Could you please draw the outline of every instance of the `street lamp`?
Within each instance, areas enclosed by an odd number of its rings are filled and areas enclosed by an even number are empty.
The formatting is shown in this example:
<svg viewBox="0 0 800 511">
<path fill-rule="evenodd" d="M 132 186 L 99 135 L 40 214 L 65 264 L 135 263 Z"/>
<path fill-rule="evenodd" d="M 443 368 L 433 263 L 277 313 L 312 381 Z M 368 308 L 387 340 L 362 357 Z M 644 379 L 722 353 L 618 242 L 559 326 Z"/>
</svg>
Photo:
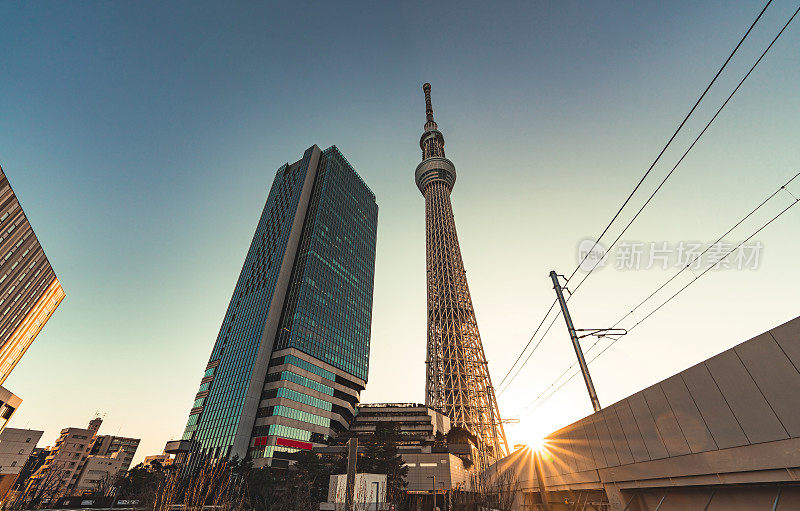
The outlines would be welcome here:
<svg viewBox="0 0 800 511">
<path fill-rule="evenodd" d="M 431 509 L 433 511 L 437 510 L 436 509 L 436 479 L 435 475 L 432 475 L 427 477 L 432 479 L 432 483 L 433 503 Z"/>
</svg>

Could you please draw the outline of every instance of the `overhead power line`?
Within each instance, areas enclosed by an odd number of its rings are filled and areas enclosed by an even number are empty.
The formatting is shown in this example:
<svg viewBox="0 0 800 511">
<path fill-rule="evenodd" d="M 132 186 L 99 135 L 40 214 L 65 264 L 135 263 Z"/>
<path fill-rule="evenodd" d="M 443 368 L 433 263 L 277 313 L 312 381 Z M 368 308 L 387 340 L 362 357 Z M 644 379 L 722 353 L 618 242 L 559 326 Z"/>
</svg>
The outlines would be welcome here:
<svg viewBox="0 0 800 511">
<path fill-rule="evenodd" d="M 659 184 L 625 227 L 614 240 L 607 250 L 611 250 L 642 212 L 645 209 L 693 148 L 748 78 L 792 21 L 800 10 L 800 7 L 797 9 L 766 48 L 722 104 L 676 163 Z M 581 280 L 572 290 L 573 295 L 578 290 L 598 265 L 602 258 L 599 258 L 592 267 Z"/>
<path fill-rule="evenodd" d="M 796 173 L 792 178 L 770 195 L 729 229 L 710 244 L 677 272 L 627 313 L 614 323 L 613 328 L 618 325 L 668 285 L 683 272 L 688 269 L 714 246 L 722 240 L 759 210 L 772 199 L 782 191 L 788 191 L 787 187 L 798 177 L 800 177 L 800 173 Z"/>
<path fill-rule="evenodd" d="M 522 357 L 529 346 L 541 328 L 550 313 L 554 308 L 558 300 L 555 300 L 545 314 L 541 321 L 517 358 L 503 378 L 497 386 L 498 390 L 501 387 L 513 370 L 516 365 Z M 533 353 L 538 347 L 542 339 L 536 345 L 531 353 Z M 498 395 L 502 393 L 500 389 Z"/>
<path fill-rule="evenodd" d="M 760 227 L 749 236 L 720 257 L 720 261 L 725 259 L 787 212 L 800 201 L 797 197 L 789 191 L 786 187 L 800 175 L 800 172 L 791 179 L 740 220 L 730 229 L 718 239 L 716 244 L 783 190 L 788 193 L 794 198 L 792 202 Z M 532 411 L 540 406 L 573 379 L 579 372 L 574 373 L 543 398 L 543 396 L 578 364 L 574 363 L 549 385 L 532 401 L 523 409 L 525 410 L 533 406 Z M 716 265 L 712 264 L 673 294 L 627 330 L 628 334 L 660 310 L 703 276 Z M 615 323 L 616 326 L 662 289 L 677 276 L 709 250 L 707 248 L 647 297 L 638 304 L 628 313 Z M 623 336 L 618 336 L 601 351 L 588 362 L 589 365 L 601 356 Z M 599 343 L 599 339 L 587 349 L 587 353 Z"/>
<path fill-rule="evenodd" d="M 671 301 L 715 266 L 711 265 L 695 277 L 644 317 L 633 325 L 628 331 L 629 332 L 648 319 Z M 724 259 L 740 247 L 747 242 L 798 203 L 800 199 L 794 199 L 794 201 L 771 219 L 751 235 L 736 246 L 724 254 L 720 259 Z M 594 360 L 600 356 L 619 339 L 619 337 L 614 340 L 596 356 L 591 360 Z"/>
<path fill-rule="evenodd" d="M 748 29 L 709 83 L 703 92 L 680 123 L 652 163 L 602 232 L 593 245 L 566 280 L 568 282 L 577 272 L 581 265 L 586 260 L 608 231 L 643 183 L 683 127 L 722 72 L 758 22 L 769 5 L 771 4 L 772 0 L 768 0 Z"/>
<path fill-rule="evenodd" d="M 504 388 L 499 390 L 498 396 L 504 392 L 511 384 L 530 359 L 549 332 L 558 318 L 562 315 L 560 309 L 551 322 L 545 330 L 542 336 L 528 355 L 525 360 L 520 366 L 516 372 L 508 382 Z M 540 329 L 547 316 L 546 314 L 536 331 Z M 556 300 L 551 308 L 551 310 L 557 302 Z M 524 349 L 519 358 L 524 354 Z M 506 376 L 512 371 L 510 369 Z"/>
<path fill-rule="evenodd" d="M 740 47 L 753 29 L 767 8 L 773 0 L 768 0 L 748 29 L 709 83 L 703 92 L 674 132 L 665 145 L 614 216 L 586 254 L 567 279 L 567 283 L 573 277 L 586 259 L 605 235 L 635 194 L 695 110 Z M 500 395 L 506 389 L 538 348 L 550 328 L 549 326 L 536 344 L 504 389 L 500 389 L 509 376 L 520 361 L 542 327 L 558 301 L 554 301 L 541 320 L 534 332 L 500 382 L 497 387 Z M 651 196 L 645 204 L 628 224 L 623 232 L 628 228 L 676 168 L 676 165 Z M 596 267 L 596 263 L 573 291 L 577 290 Z M 687 151 L 678 163 L 680 163 L 689 151 Z M 618 241 L 619 237 L 614 242 L 612 246 Z M 713 118 L 706 127 L 712 123 Z M 720 109 L 714 117 L 719 114 Z"/>
</svg>

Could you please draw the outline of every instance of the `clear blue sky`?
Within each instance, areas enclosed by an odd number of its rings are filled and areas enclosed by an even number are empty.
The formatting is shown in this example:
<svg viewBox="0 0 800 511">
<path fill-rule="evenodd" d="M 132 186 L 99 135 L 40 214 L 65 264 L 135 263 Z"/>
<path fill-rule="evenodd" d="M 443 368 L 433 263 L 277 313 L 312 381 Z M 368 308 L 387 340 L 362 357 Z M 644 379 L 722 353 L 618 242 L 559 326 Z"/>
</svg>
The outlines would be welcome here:
<svg viewBox="0 0 800 511">
<path fill-rule="evenodd" d="M 159 453 L 165 441 L 180 434 L 275 170 L 312 144 L 338 146 L 375 192 L 380 209 L 370 382 L 362 397 L 368 401 L 421 401 L 424 384 L 425 316 L 423 199 L 412 183 L 424 113 L 421 83 L 432 82 L 434 110 L 460 177 L 452 199 L 481 332 L 495 382 L 504 374 L 554 296 L 546 273 L 571 271 L 579 239 L 598 234 L 762 6 L 761 2 L 536 2 L 215 3 L 179 2 L 3 2 L 0 13 L 0 159 L 68 295 L 5 385 L 25 400 L 12 425 L 46 430 L 41 445 L 52 443 L 61 427 L 84 425 L 96 410 L 107 414 L 103 431 L 144 438 L 138 456 Z M 792 26 L 626 238 L 645 241 L 710 240 L 799 169 L 800 27 Z M 799 209 L 759 236 L 765 247 L 761 268 L 750 272 L 713 272 L 607 353 L 592 367 L 601 401 L 609 403 L 797 315 Z M 523 407 L 575 358 L 560 322 L 500 402 L 502 414 L 523 420 L 510 428 L 512 444 L 571 422 L 591 411 L 581 383 L 576 381 L 532 414 Z M 580 326 L 606 326 L 669 275 L 660 271 L 622 272 L 606 268 L 590 279 L 571 305 Z M 683 148 L 795 7 L 794 1 L 776 0 L 676 147 Z"/>
</svg>

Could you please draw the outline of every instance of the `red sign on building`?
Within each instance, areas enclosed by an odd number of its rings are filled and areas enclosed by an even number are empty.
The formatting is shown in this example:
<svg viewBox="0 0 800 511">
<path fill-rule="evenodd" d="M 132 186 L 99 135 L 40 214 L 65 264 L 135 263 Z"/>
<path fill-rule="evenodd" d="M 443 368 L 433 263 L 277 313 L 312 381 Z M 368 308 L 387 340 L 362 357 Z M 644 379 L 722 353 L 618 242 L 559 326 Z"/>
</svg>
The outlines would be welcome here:
<svg viewBox="0 0 800 511">
<path fill-rule="evenodd" d="M 313 446 L 312 443 L 299 441 L 295 440 L 278 437 L 276 440 L 276 445 L 294 448 L 307 450 L 311 450 Z"/>
</svg>

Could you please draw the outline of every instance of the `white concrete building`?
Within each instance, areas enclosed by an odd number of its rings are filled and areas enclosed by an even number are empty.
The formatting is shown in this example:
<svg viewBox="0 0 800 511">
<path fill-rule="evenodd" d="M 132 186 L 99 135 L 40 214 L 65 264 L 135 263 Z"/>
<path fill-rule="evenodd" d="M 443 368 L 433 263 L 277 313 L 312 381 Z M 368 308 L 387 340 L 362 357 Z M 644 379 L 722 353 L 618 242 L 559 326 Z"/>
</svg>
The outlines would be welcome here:
<svg viewBox="0 0 800 511">
<path fill-rule="evenodd" d="M 88 428 L 77 428 L 71 427 L 63 429 L 46 459 L 44 463 L 31 478 L 31 484 L 37 488 L 31 496 L 41 493 L 46 494 L 48 498 L 67 496 L 76 483 L 90 452 L 92 445 L 103 419 L 97 418 L 90 421 Z"/>
<path fill-rule="evenodd" d="M 81 495 L 88 492 L 101 492 L 105 493 L 113 484 L 118 476 L 125 471 L 125 467 L 130 463 L 126 459 L 126 453 L 122 450 L 120 450 L 109 456 L 92 455 L 88 456 L 81 472 L 72 490 L 72 495 Z"/>
<path fill-rule="evenodd" d="M 354 509 L 363 509 L 371 511 L 385 510 L 387 477 L 385 474 L 356 474 L 353 492 Z M 330 475 L 328 502 L 321 505 L 320 510 L 332 510 L 341 509 L 346 502 L 347 492 L 347 474 Z"/>
</svg>

